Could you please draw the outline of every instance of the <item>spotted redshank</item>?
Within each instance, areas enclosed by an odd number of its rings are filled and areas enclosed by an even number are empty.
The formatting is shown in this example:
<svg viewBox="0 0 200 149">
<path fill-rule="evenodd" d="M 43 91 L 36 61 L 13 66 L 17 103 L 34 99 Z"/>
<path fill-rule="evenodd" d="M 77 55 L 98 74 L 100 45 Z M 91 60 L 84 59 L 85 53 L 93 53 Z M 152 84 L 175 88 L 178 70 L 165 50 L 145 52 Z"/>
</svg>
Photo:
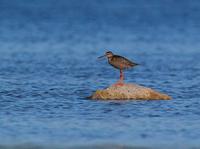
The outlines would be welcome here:
<svg viewBox="0 0 200 149">
<path fill-rule="evenodd" d="M 115 86 L 123 86 L 124 84 L 124 77 L 123 70 L 134 67 L 134 66 L 138 65 L 138 64 L 131 61 L 124 57 L 118 55 L 114 55 L 111 51 L 109 51 L 105 53 L 106 54 L 97 58 L 100 58 L 107 57 L 108 61 L 108 63 L 114 67 L 115 68 L 120 70 L 120 78 L 118 82 L 113 85 Z"/>
</svg>

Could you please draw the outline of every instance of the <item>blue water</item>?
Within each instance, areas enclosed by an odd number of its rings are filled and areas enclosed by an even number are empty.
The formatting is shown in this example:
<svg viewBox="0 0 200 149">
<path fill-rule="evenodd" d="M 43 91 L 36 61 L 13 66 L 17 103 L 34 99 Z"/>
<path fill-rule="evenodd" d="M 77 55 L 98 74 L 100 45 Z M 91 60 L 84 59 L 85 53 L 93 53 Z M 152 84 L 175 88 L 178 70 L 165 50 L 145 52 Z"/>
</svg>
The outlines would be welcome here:
<svg viewBox="0 0 200 149">
<path fill-rule="evenodd" d="M 124 147 L 171 148 L 200 148 L 200 63 L 199 59 L 200 51 L 200 2 L 196 0 L 192 1 L 184 0 L 156 0 L 152 1 L 144 0 L 101 0 L 40 0 L 18 0 L 12 1 L 0 0 L 0 147 L 16 146 L 20 145 L 26 147 L 32 145 L 47 147 L 69 147 L 99 145 L 105 148 L 112 148 L 108 145 Z M 119 72 L 108 65 L 106 60 L 99 62 L 96 58 L 104 53 L 107 49 L 135 61 L 141 65 L 125 72 L 126 82 L 132 82 L 152 88 L 170 95 L 173 99 L 168 101 L 99 101 L 87 99 L 95 90 L 104 88 L 115 82 L 119 76 Z"/>
</svg>

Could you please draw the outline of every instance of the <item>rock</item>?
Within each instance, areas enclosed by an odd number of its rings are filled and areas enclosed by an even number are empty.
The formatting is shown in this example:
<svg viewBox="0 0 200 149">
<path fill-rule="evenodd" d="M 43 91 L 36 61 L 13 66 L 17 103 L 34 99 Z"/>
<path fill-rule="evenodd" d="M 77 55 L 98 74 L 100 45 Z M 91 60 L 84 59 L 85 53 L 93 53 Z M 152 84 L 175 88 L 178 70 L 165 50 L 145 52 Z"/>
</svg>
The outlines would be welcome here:
<svg viewBox="0 0 200 149">
<path fill-rule="evenodd" d="M 125 84 L 122 86 L 111 86 L 103 90 L 98 90 L 89 97 L 92 99 L 96 99 L 109 100 L 122 100 L 129 99 L 146 100 L 167 100 L 171 99 L 171 97 L 167 95 L 163 94 L 149 88 L 134 84 Z"/>
</svg>

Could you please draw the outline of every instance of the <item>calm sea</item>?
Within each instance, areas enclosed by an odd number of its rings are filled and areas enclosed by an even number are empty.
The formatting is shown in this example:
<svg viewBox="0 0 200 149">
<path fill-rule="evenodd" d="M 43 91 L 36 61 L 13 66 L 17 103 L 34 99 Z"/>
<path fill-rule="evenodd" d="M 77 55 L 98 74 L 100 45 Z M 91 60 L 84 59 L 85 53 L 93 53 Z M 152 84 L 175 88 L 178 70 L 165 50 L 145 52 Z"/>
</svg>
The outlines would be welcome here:
<svg viewBox="0 0 200 149">
<path fill-rule="evenodd" d="M 200 18 L 200 0 L 176 0 L 99 0 L 0 0 L 0 148 L 68 148 L 72 147 L 79 148 L 135 148 L 139 147 L 150 148 L 200 148 Z M 126 82 L 135 83 L 146 86 L 170 95 L 174 99 L 167 101 L 98 101 L 87 99 L 95 90 L 105 88 L 118 80 L 119 72 L 107 64 L 107 60 L 98 61 L 97 57 L 102 55 L 106 50 L 110 50 L 117 54 L 122 55 L 140 64 L 137 68 L 125 72 Z"/>
</svg>

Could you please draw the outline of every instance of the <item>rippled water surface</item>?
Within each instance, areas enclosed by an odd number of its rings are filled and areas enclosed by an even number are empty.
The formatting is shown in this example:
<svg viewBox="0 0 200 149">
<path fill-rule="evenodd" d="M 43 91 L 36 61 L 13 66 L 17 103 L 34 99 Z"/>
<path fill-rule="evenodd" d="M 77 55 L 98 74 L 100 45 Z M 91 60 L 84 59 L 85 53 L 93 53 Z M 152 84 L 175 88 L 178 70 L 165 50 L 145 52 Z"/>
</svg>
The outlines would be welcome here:
<svg viewBox="0 0 200 149">
<path fill-rule="evenodd" d="M 31 1 L 27 0 L 13 1 L 0 0 L 0 146 L 8 146 L 28 144 L 38 145 L 72 146 L 102 145 L 110 144 L 134 147 L 179 147 L 184 148 L 200 147 L 200 64 L 199 59 L 200 51 L 199 16 L 200 1 L 190 2 L 186 0 L 181 1 L 171 0 L 162 2 L 157 0 L 151 2 L 143 0 L 132 1 L 124 0 L 99 1 L 63 0 L 58 1 L 54 0 Z M 119 72 L 108 65 L 106 59 L 98 62 L 97 57 L 102 55 L 107 49 L 133 60 L 141 65 L 125 72 L 126 82 L 132 82 L 152 88 L 170 95 L 174 99 L 167 101 L 98 101 L 86 99 L 97 89 L 104 88 L 115 82 L 119 76 Z"/>
</svg>

